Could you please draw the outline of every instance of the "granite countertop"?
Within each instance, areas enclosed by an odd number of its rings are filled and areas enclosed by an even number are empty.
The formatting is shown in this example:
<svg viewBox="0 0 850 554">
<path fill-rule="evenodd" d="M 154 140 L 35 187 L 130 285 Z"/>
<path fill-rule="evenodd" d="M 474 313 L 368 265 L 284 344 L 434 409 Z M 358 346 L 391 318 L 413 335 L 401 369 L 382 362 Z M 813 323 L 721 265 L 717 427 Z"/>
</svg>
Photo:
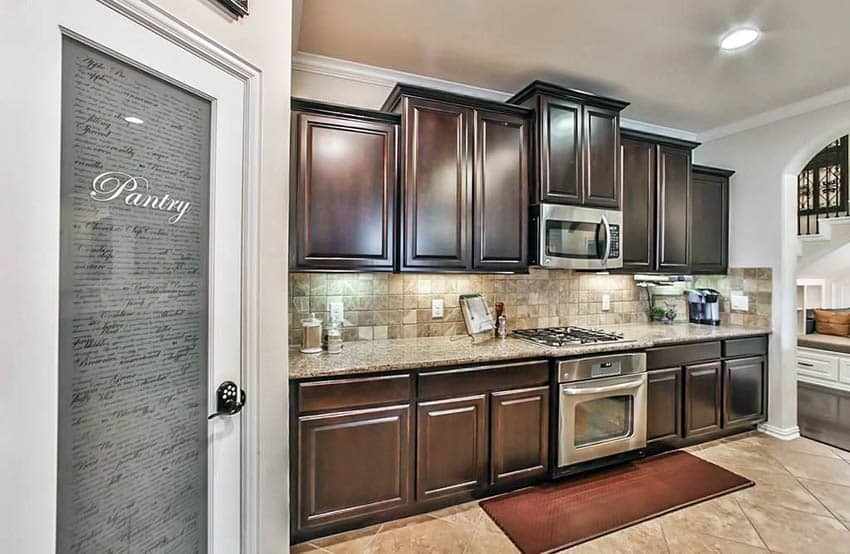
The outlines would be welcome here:
<svg viewBox="0 0 850 554">
<path fill-rule="evenodd" d="M 715 327 L 686 323 L 665 324 L 657 323 L 645 323 L 606 327 L 607 331 L 622 332 L 629 342 L 577 345 L 557 348 L 541 346 L 509 337 L 503 340 L 494 339 L 474 345 L 469 338 L 436 337 L 346 342 L 341 354 L 304 354 L 295 349 L 290 350 L 289 379 L 300 379 L 339 376 L 489 362 L 493 361 L 544 358 L 553 358 L 648 348 L 654 346 L 742 337 L 767 334 L 772 332 L 767 328 L 728 325 Z"/>
</svg>

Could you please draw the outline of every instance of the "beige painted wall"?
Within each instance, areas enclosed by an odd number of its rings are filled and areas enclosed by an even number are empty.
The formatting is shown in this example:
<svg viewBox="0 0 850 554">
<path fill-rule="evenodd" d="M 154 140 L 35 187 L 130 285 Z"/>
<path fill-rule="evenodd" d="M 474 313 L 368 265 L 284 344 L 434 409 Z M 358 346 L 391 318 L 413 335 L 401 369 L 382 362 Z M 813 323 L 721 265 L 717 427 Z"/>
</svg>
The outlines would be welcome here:
<svg viewBox="0 0 850 554">
<path fill-rule="evenodd" d="M 292 72 L 292 96 L 364 108 L 379 109 L 393 87 L 357 81 L 347 78 L 338 77 L 295 69 Z"/>
<path fill-rule="evenodd" d="M 287 351 L 285 337 L 287 333 L 287 250 L 288 218 L 288 157 L 279 154 L 289 150 L 289 104 L 291 77 L 291 0 L 250 0 L 250 16 L 236 20 L 211 0 L 154 0 L 155 4 L 262 69 L 262 156 L 260 202 L 260 385 L 262 391 L 248 391 L 250 401 L 259 401 L 260 427 L 259 457 L 260 461 L 260 553 L 282 553 L 288 551 L 288 404 Z"/>
</svg>

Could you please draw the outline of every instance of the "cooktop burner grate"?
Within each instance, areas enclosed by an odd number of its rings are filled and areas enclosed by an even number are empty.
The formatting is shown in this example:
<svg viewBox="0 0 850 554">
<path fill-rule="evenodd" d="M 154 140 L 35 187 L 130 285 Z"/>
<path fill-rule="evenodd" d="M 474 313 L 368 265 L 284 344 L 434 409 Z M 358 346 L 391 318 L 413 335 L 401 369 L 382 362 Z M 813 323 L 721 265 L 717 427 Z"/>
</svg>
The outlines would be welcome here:
<svg viewBox="0 0 850 554">
<path fill-rule="evenodd" d="M 628 342 L 622 333 L 609 332 L 599 329 L 589 329 L 571 326 L 518 330 L 512 331 L 511 336 L 540 345 L 556 347 L 579 344 L 590 344 L 608 342 Z"/>
</svg>

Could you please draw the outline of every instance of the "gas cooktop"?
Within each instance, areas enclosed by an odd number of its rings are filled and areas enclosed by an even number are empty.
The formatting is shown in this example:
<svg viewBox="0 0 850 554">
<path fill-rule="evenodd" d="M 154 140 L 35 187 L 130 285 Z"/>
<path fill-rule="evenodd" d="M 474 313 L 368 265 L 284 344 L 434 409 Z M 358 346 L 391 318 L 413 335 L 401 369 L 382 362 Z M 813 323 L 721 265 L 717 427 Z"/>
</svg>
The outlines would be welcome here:
<svg viewBox="0 0 850 554">
<path fill-rule="evenodd" d="M 573 345 L 615 342 L 632 342 L 625 339 L 623 333 L 608 332 L 600 329 L 588 329 L 571 326 L 557 327 L 533 329 L 516 330 L 511 333 L 513 337 L 543 346 L 557 347 Z"/>
</svg>

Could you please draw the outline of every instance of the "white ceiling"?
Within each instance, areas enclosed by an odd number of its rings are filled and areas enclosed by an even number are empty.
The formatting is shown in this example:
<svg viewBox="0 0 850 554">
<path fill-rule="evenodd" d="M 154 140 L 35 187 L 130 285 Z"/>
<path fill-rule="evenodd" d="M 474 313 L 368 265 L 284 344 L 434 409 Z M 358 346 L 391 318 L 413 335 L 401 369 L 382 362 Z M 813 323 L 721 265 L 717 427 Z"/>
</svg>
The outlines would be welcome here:
<svg viewBox="0 0 850 554">
<path fill-rule="evenodd" d="M 512 93 L 536 78 L 631 101 L 624 116 L 636 120 L 701 133 L 850 84 L 850 41 L 846 38 L 850 17 L 850 0 L 643 0 L 308 0 L 304 2 L 297 50 Z M 719 37 L 732 26 L 752 24 L 764 31 L 758 42 L 737 54 L 721 53 L 718 48 Z"/>
</svg>

